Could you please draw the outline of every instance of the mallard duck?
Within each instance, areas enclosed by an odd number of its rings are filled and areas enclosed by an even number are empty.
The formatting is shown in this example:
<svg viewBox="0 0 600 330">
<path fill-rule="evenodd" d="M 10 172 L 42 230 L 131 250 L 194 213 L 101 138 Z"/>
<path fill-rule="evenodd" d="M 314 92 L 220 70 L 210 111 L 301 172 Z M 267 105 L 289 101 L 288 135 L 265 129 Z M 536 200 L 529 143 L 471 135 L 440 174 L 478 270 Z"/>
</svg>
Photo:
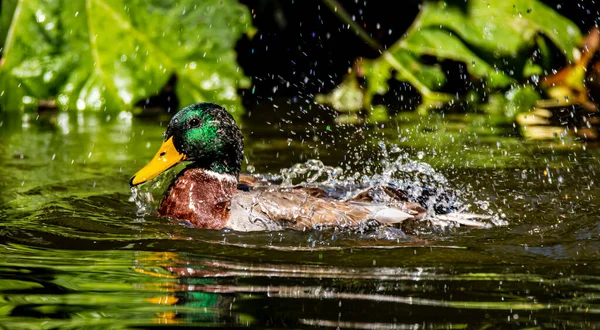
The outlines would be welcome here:
<svg viewBox="0 0 600 330">
<path fill-rule="evenodd" d="M 240 231 L 277 230 L 286 228 L 303 229 L 324 226 L 358 226 L 362 224 L 372 223 L 397 227 L 408 222 L 421 220 L 427 212 L 420 204 L 408 202 L 403 192 L 392 187 L 372 187 L 346 200 L 328 198 L 327 193 L 319 188 L 302 186 L 290 187 L 257 183 L 257 178 L 240 173 L 243 156 L 243 137 L 233 117 L 221 106 L 211 103 L 200 103 L 185 107 L 172 118 L 165 133 L 164 141 L 154 158 L 131 178 L 130 183 L 132 187 L 152 179 L 181 162 L 187 162 L 187 167 L 181 171 L 166 192 L 158 209 L 158 214 L 185 221 L 198 228 L 220 229 L 227 228 Z M 373 203 L 375 194 L 379 202 Z"/>
</svg>

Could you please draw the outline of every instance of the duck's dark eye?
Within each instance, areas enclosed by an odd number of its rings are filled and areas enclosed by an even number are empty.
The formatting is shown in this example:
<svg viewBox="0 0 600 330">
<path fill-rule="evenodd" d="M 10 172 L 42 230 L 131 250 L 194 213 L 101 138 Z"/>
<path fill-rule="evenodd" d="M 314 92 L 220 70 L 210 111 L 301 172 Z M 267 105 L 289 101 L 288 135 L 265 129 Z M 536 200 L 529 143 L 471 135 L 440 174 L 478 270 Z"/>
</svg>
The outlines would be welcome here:
<svg viewBox="0 0 600 330">
<path fill-rule="evenodd" d="M 189 121 L 189 125 L 192 129 L 193 128 L 199 127 L 200 123 L 200 120 L 196 118 L 194 118 Z"/>
</svg>

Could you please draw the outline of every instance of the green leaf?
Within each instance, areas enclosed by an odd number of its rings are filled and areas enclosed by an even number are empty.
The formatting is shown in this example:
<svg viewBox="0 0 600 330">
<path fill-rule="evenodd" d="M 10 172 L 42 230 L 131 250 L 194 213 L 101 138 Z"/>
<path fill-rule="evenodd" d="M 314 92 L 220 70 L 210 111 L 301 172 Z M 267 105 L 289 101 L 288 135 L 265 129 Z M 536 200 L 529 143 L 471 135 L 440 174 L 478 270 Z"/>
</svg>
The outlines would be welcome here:
<svg viewBox="0 0 600 330">
<path fill-rule="evenodd" d="M 0 3 L 0 55 L 2 50 L 1 45 L 4 45 L 5 40 L 9 30 L 10 24 L 16 8 L 17 2 L 16 0 L 5 0 Z"/>
<path fill-rule="evenodd" d="M 400 52 L 404 49 L 418 55 L 430 55 L 438 58 L 464 62 L 471 74 L 476 78 L 484 78 L 490 88 L 502 88 L 517 82 L 512 78 L 522 73 L 528 59 L 527 55 L 541 39 L 540 35 L 547 37 L 562 51 L 568 61 L 572 61 L 574 52 L 581 39 L 581 33 L 576 25 L 537 0 L 517 0 L 461 1 L 425 1 L 420 14 L 405 38 L 400 40 L 393 51 Z M 542 53 L 543 57 L 550 54 Z"/>
<path fill-rule="evenodd" d="M 4 291 L 11 290 L 15 290 L 15 291 L 19 290 L 38 289 L 44 287 L 40 284 L 35 282 L 29 281 L 16 280 L 8 279 L 1 279 L 0 282 L 0 288 Z"/>
<path fill-rule="evenodd" d="M 396 76 L 397 81 L 398 80 L 411 82 L 410 77 L 414 76 L 421 83 L 431 89 L 439 89 L 445 84 L 447 80 L 441 68 L 438 64 L 428 65 L 423 64 L 412 54 L 406 51 L 399 51 L 392 54 L 402 66 L 403 69 L 397 68 L 398 72 Z"/>
<path fill-rule="evenodd" d="M 237 64 L 234 46 L 241 35 L 252 31 L 250 16 L 247 8 L 234 0 L 180 1 L 176 2 L 155 0 L 93 0 L 77 1 L 55 0 L 14 0 L 3 3 L 1 22 L 11 21 L 4 46 L 3 59 L 4 63 L 0 69 L 0 105 L 8 109 L 21 109 L 42 99 L 55 98 L 62 109 L 122 110 L 131 108 L 137 102 L 158 93 L 172 75 L 176 76 L 176 92 L 182 104 L 204 101 L 218 102 L 227 106 L 233 113 L 241 113 L 242 109 L 236 91 L 240 87 L 247 87 L 250 83 Z M 10 3 L 17 3 L 10 19 L 10 11 Z"/>
<path fill-rule="evenodd" d="M 505 93 L 503 95 L 497 94 L 490 95 L 490 101 L 483 108 L 484 112 L 494 115 L 502 114 L 505 118 L 514 119 L 517 114 L 529 111 L 535 107 L 537 101 L 541 99 L 541 95 L 531 85 L 515 85 Z"/>
<path fill-rule="evenodd" d="M 439 58 L 452 60 L 466 63 L 467 70 L 476 78 L 484 78 L 492 88 L 500 87 L 503 88 L 516 81 L 508 76 L 501 71 L 496 69 L 475 54 L 454 34 L 448 30 L 432 29 L 421 29 L 402 42 L 401 46 L 419 55 L 431 55 Z M 398 50 L 399 53 L 403 50 Z"/>
<path fill-rule="evenodd" d="M 537 0 L 504 0 L 470 1 L 454 0 L 452 1 L 426 1 L 419 16 L 407 38 L 411 38 L 411 33 L 415 33 L 424 28 L 446 29 L 454 32 L 467 44 L 484 54 L 486 60 L 508 57 L 516 57 L 523 51 L 530 48 L 535 43 L 535 37 L 539 34 L 546 35 L 559 49 L 563 50 L 568 60 L 573 61 L 573 50 L 581 39 L 581 34 L 577 26 L 573 23 Z"/>
<path fill-rule="evenodd" d="M 316 102 L 324 104 L 328 104 L 338 111 L 343 112 L 356 112 L 363 108 L 363 92 L 359 85 L 355 74 L 349 74 L 339 86 L 334 89 L 331 93 L 326 95 L 320 94 L 316 95 Z"/>
</svg>

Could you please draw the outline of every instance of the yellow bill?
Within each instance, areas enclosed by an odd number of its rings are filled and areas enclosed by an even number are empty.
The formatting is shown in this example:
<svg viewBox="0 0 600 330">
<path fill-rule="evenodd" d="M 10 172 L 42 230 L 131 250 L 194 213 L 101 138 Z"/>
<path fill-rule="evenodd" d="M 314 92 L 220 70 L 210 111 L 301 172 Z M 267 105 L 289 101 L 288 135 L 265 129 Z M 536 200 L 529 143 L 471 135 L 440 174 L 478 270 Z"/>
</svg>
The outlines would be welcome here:
<svg viewBox="0 0 600 330">
<path fill-rule="evenodd" d="M 154 178 L 168 169 L 176 165 L 181 161 L 186 159 L 185 155 L 178 152 L 173 143 L 173 137 L 170 137 L 169 139 L 163 142 L 159 150 L 152 160 L 132 177 L 130 181 L 130 185 L 133 186 L 143 183 Z"/>
</svg>

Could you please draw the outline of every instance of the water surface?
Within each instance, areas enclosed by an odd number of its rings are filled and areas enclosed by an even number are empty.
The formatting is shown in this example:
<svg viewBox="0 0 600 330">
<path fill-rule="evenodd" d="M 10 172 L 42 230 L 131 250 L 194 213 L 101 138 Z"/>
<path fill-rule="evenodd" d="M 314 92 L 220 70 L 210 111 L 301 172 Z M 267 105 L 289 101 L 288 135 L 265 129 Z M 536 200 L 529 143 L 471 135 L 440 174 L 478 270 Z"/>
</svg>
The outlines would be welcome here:
<svg viewBox="0 0 600 330">
<path fill-rule="evenodd" d="M 577 141 L 559 140 L 540 143 L 523 141 L 510 126 L 488 127 L 480 117 L 431 115 L 428 119 L 407 114 L 387 124 L 340 127 L 320 121 L 271 120 L 252 117 L 243 120 L 248 170 L 263 174 L 279 174 L 281 169 L 316 158 L 331 166 L 340 166 L 347 175 L 377 174 L 399 155 L 406 153 L 411 160 L 425 163 L 448 180 L 447 186 L 457 192 L 464 208 L 496 216 L 508 225 L 483 230 L 460 228 L 423 232 L 416 240 L 393 239 L 377 232 L 351 233 L 337 230 L 296 232 L 244 233 L 191 229 L 164 218 L 140 212 L 132 199 L 127 180 L 158 150 L 168 118 L 136 118 L 127 113 L 99 114 L 61 113 L 17 115 L 0 112 L 0 325 L 9 328 L 77 328 L 87 326 L 130 328 L 177 324 L 209 327 L 238 326 L 281 328 L 346 328 L 369 329 L 444 328 L 589 328 L 600 326 L 600 216 L 597 209 L 600 202 L 598 149 Z"/>
</svg>

